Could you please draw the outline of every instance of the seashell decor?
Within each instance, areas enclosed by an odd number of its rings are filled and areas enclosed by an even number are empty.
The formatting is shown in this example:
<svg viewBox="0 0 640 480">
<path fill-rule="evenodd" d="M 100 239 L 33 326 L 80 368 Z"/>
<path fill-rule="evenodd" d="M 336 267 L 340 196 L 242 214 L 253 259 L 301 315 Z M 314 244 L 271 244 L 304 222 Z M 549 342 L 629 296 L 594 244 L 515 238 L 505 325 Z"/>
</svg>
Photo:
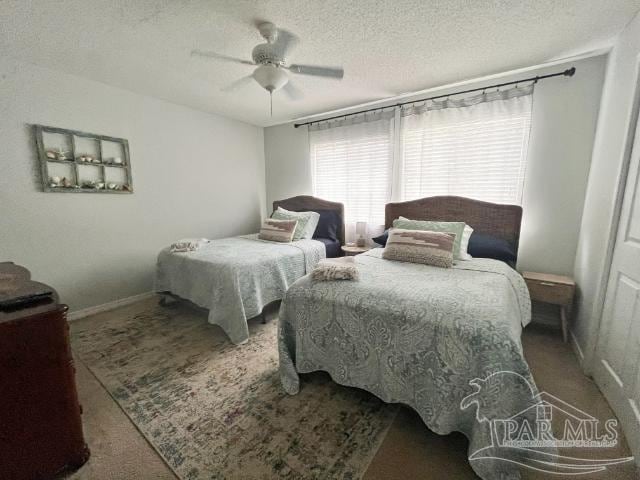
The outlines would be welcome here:
<svg viewBox="0 0 640 480">
<path fill-rule="evenodd" d="M 98 182 L 91 180 L 83 180 L 80 185 L 80 188 L 86 189 L 97 190 L 102 190 L 123 191 L 132 192 L 131 187 L 127 184 L 118 184 L 114 182 L 105 183 L 103 182 Z M 53 180 L 53 176 L 51 180 L 53 185 Z"/>
<path fill-rule="evenodd" d="M 84 163 L 101 163 L 99 159 L 91 155 L 82 155 L 77 157 L 77 161 Z"/>
<path fill-rule="evenodd" d="M 65 177 L 55 176 L 49 178 L 50 181 L 49 186 L 52 188 L 64 188 L 68 189 L 73 188 L 79 188 L 79 186 L 74 184 L 71 180 Z"/>
<path fill-rule="evenodd" d="M 68 192 L 133 193 L 128 141 L 124 139 L 78 131 L 38 125 L 34 125 L 33 128 L 41 170 L 42 187 L 45 192 Z"/>
<path fill-rule="evenodd" d="M 103 162 L 104 164 L 109 165 L 120 165 L 118 166 L 124 165 L 123 159 L 120 157 L 113 157 L 109 158 L 105 158 Z"/>
<path fill-rule="evenodd" d="M 81 183 L 81 188 L 86 189 L 100 189 L 100 183 L 96 182 L 92 180 L 83 180 Z"/>
</svg>

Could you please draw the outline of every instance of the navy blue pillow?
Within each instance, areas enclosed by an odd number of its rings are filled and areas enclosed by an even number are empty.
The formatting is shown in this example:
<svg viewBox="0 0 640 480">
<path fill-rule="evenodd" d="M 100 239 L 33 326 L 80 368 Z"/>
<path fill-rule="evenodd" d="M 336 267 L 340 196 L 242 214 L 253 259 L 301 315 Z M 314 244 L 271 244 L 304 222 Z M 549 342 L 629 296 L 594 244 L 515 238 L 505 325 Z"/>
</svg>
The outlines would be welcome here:
<svg viewBox="0 0 640 480">
<path fill-rule="evenodd" d="M 341 223 L 339 214 L 333 210 L 316 210 L 320 215 L 319 221 L 312 238 L 322 238 L 334 240 L 338 240 L 338 233 Z"/>
<path fill-rule="evenodd" d="M 478 233 L 474 231 L 470 237 L 468 247 L 468 252 L 472 257 L 485 258 L 489 258 L 503 261 L 511 265 L 514 264 L 517 258 L 515 251 L 507 241 L 487 234 Z"/>
<path fill-rule="evenodd" d="M 378 244 L 384 247 L 385 247 L 388 239 L 389 232 L 388 228 L 380 235 L 371 239 Z"/>
</svg>

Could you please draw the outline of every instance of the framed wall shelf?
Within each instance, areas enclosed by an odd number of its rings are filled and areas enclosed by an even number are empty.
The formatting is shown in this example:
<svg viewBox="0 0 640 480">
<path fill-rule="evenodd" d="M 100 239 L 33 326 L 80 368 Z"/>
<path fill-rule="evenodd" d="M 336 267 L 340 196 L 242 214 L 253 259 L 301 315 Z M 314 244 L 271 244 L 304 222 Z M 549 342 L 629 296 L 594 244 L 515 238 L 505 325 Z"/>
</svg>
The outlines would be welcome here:
<svg viewBox="0 0 640 480">
<path fill-rule="evenodd" d="M 44 192 L 77 193 L 105 193 L 124 194 L 133 193 L 131 168 L 128 141 L 125 139 L 40 125 L 33 125 Z"/>
</svg>

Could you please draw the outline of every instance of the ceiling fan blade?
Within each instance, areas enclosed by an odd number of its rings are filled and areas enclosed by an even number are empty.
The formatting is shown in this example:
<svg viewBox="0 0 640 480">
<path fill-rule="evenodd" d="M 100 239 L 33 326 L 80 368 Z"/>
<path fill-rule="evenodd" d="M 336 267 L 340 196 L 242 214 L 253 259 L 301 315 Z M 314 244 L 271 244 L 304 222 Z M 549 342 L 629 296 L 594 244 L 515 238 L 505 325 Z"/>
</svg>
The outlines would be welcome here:
<svg viewBox="0 0 640 480">
<path fill-rule="evenodd" d="M 289 99 L 294 101 L 302 99 L 304 95 L 301 90 L 296 87 L 291 81 L 288 81 L 282 89 L 283 91 Z"/>
<path fill-rule="evenodd" d="M 278 32 L 276 40 L 273 44 L 275 50 L 281 58 L 286 58 L 293 50 L 297 46 L 299 42 L 299 38 L 294 34 L 286 30 L 282 29 L 278 29 Z"/>
<path fill-rule="evenodd" d="M 229 93 L 237 90 L 249 84 L 254 79 L 252 74 L 247 76 L 243 77 L 222 88 L 221 91 Z"/>
<path fill-rule="evenodd" d="M 344 70 L 338 67 L 338 68 L 315 66 L 295 64 L 292 64 L 287 67 L 292 73 L 315 76 L 326 77 L 331 78 L 342 79 L 344 75 Z"/>
<path fill-rule="evenodd" d="M 251 61 L 225 55 L 214 52 L 208 51 L 203 51 L 195 49 L 191 51 L 191 56 L 197 56 L 216 59 L 221 60 L 248 65 L 255 65 L 255 63 Z"/>
</svg>

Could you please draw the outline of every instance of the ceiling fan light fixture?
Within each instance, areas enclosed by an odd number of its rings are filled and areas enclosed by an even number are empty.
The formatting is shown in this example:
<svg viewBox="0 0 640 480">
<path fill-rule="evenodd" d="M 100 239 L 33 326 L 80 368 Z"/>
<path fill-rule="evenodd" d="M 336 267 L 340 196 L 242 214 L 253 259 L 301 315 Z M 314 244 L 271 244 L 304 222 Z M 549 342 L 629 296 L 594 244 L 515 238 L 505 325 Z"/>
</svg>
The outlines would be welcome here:
<svg viewBox="0 0 640 480">
<path fill-rule="evenodd" d="M 253 77 L 262 87 L 270 92 L 276 91 L 283 87 L 289 81 L 287 73 L 277 66 L 269 64 L 259 66 L 254 72 Z"/>
</svg>

